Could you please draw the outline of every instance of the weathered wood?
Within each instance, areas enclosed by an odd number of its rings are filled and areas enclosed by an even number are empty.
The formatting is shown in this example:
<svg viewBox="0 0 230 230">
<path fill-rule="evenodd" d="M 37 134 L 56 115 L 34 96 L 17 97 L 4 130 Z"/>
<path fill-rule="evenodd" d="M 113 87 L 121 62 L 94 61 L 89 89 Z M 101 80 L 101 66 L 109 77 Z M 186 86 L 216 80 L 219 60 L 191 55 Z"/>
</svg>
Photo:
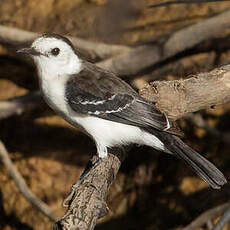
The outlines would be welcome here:
<svg viewBox="0 0 230 230">
<path fill-rule="evenodd" d="M 227 65 L 220 68 L 215 69 L 210 72 L 198 74 L 191 77 L 187 79 L 176 80 L 172 81 L 156 81 L 151 83 L 142 89 L 139 94 L 149 101 L 156 102 L 156 106 L 162 111 L 166 113 L 170 118 L 175 120 L 185 115 L 186 113 L 193 112 L 209 107 L 225 103 L 230 101 L 230 65 Z"/>
<path fill-rule="evenodd" d="M 106 203 L 106 197 L 110 186 L 116 177 L 118 171 L 120 167 L 121 162 L 118 157 L 110 153 L 107 158 L 103 160 L 103 161 L 100 165 L 93 169 L 89 175 L 85 177 L 83 183 L 73 191 L 73 199 L 70 203 L 67 211 L 65 215 L 55 224 L 54 229 L 63 230 L 90 230 L 94 228 L 98 219 L 104 216 L 108 213 L 108 209 Z"/>
</svg>

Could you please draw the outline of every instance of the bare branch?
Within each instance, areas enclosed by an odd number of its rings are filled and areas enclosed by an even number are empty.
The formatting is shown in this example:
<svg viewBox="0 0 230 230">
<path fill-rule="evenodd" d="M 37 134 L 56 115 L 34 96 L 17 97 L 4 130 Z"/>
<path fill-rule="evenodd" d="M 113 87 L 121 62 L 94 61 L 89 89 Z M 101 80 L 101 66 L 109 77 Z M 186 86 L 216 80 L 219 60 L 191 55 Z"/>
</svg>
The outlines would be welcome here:
<svg viewBox="0 0 230 230">
<path fill-rule="evenodd" d="M 166 113 L 170 118 L 175 120 L 185 115 L 186 113 L 193 112 L 209 107 L 225 103 L 230 101 L 230 65 L 228 65 L 215 69 L 210 72 L 198 74 L 190 78 L 184 80 L 164 81 L 156 81 L 151 83 L 144 88 L 140 91 L 140 95 L 147 99 L 148 101 L 155 102 L 157 107 L 162 111 Z"/>
<path fill-rule="evenodd" d="M 187 27 L 180 30 L 170 35 L 168 39 L 163 44 L 143 46 L 135 48 L 129 51 L 103 61 L 97 64 L 101 67 L 109 70 L 119 75 L 134 75 L 148 67 L 152 66 L 169 58 L 181 52 L 191 48 L 197 45 L 203 41 L 214 38 L 218 35 L 223 34 L 226 29 L 230 27 L 230 10 L 218 15 Z"/>
<path fill-rule="evenodd" d="M 108 209 L 106 203 L 106 199 L 107 193 L 111 184 L 115 179 L 120 166 L 121 162 L 118 157 L 110 153 L 103 161 L 100 165 L 92 170 L 90 174 L 85 177 L 83 183 L 72 192 L 74 192 L 73 197 L 74 198 L 70 203 L 68 209 L 66 213 L 55 225 L 54 229 L 59 230 L 91 230 L 95 227 L 97 219 L 98 219 L 104 216 L 108 213 Z"/>
<path fill-rule="evenodd" d="M 69 37 L 75 46 L 84 51 L 92 58 L 98 57 L 102 59 L 110 57 L 114 55 L 120 54 L 120 53 L 129 51 L 130 49 L 131 48 L 125 46 L 119 45 L 110 45 L 102 43 L 89 41 L 82 39 L 74 37 Z M 22 44 L 28 43 L 32 41 L 37 37 L 39 36 L 39 34 L 32 32 L 26 31 L 21 29 L 8 27 L 6 26 L 0 25 L 0 43 L 7 45 L 13 46 L 17 45 L 24 45 Z"/>
<path fill-rule="evenodd" d="M 230 9 L 218 15 L 182 29 L 170 35 L 166 41 L 161 44 L 154 45 L 140 46 L 132 48 L 126 46 L 114 45 L 92 42 L 77 38 L 70 38 L 73 42 L 75 46 L 84 51 L 92 58 L 99 57 L 102 59 L 108 58 L 106 60 L 96 63 L 101 67 L 111 71 L 118 75 L 127 76 L 134 75 L 142 71 L 147 68 L 174 56 L 179 53 L 189 49 L 197 45 L 203 41 L 214 38 L 221 34 L 221 36 L 230 25 Z M 38 34 L 14 28 L 10 28 L 5 26 L 0 26 L 0 43 L 7 45 L 21 45 L 32 40 L 39 35 Z"/>
<path fill-rule="evenodd" d="M 52 212 L 48 206 L 42 201 L 29 189 L 24 180 L 18 171 L 14 166 L 4 145 L 0 139 L 0 158 L 7 169 L 7 170 L 21 192 L 28 202 L 29 202 L 34 206 L 42 213 L 46 216 L 52 221 L 57 221 L 57 219 L 52 213 Z"/>
<path fill-rule="evenodd" d="M 25 112 L 27 113 L 35 109 L 43 108 L 45 104 L 42 99 L 41 95 L 39 91 L 34 92 L 30 93 L 29 93 L 23 96 L 16 97 L 5 101 L 0 101 L 0 120 L 15 115 L 20 115 L 24 113 Z"/>
<path fill-rule="evenodd" d="M 201 227 L 207 223 L 208 221 L 213 219 L 223 214 L 230 206 L 230 202 L 223 204 L 214 208 L 208 210 L 202 214 L 193 221 L 187 226 L 184 228 L 182 229 L 185 230 L 192 230 L 197 229 Z"/>
<path fill-rule="evenodd" d="M 212 228 L 212 230 L 222 230 L 226 224 L 230 221 L 230 206 L 225 212 L 223 216 L 220 218 L 218 222 L 215 226 L 215 227 Z"/>
</svg>

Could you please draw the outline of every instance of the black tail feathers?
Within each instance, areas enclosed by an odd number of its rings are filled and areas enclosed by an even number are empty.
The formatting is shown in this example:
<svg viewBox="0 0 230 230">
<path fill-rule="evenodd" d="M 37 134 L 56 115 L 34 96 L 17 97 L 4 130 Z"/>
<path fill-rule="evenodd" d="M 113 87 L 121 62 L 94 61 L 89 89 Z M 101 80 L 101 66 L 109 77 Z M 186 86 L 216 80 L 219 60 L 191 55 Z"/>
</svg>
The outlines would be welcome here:
<svg viewBox="0 0 230 230">
<path fill-rule="evenodd" d="M 185 161 L 197 174 L 213 188 L 216 189 L 220 189 L 227 181 L 225 177 L 219 169 L 218 169 L 210 162 L 194 150 L 187 145 L 178 137 L 173 135 L 167 134 L 166 135 L 162 135 L 162 138 L 161 138 L 165 145 L 168 150 L 179 158 Z"/>
</svg>

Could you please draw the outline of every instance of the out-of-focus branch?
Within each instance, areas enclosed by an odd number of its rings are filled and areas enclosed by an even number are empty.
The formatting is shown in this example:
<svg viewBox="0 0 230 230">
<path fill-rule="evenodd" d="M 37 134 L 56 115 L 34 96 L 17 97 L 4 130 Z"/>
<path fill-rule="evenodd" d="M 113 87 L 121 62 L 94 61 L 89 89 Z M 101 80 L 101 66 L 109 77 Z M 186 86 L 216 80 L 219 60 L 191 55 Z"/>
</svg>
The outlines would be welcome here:
<svg viewBox="0 0 230 230">
<path fill-rule="evenodd" d="M 223 204 L 214 208 L 210 209 L 203 213 L 193 221 L 187 226 L 184 228 L 182 229 L 185 230 L 192 230 L 200 228 L 204 225 L 208 223 L 208 221 L 213 219 L 223 214 L 230 206 L 230 202 Z"/>
<path fill-rule="evenodd" d="M 39 91 L 34 92 L 30 93 L 29 93 L 23 96 L 16 97 L 5 101 L 0 101 L 0 120 L 3 119 L 16 115 L 20 115 L 24 113 L 27 113 L 36 109 L 37 110 L 44 108 L 44 106 L 46 106 L 42 99 L 41 95 Z"/>
<path fill-rule="evenodd" d="M 125 52 L 129 51 L 130 49 L 129 47 L 120 45 L 109 45 L 104 43 L 89 41 L 82 39 L 74 37 L 69 37 L 75 46 L 81 50 L 86 51 L 84 52 L 93 59 L 97 57 L 103 59 Z M 39 36 L 39 34 L 37 33 L 31 32 L 16 28 L 9 27 L 1 25 L 0 26 L 0 43 L 7 45 L 13 46 L 17 46 L 32 42 L 35 38 Z"/>
<path fill-rule="evenodd" d="M 224 143 L 230 144 L 230 133 L 228 132 L 225 133 L 220 131 L 214 127 L 210 127 L 207 122 L 203 119 L 202 115 L 199 113 L 193 114 L 195 113 L 191 113 L 187 115 L 186 118 L 187 119 L 191 121 L 193 125 L 198 126 L 196 127 L 202 128 L 208 132 L 210 134 L 216 138 Z"/>
<path fill-rule="evenodd" d="M 228 207 L 228 208 L 225 212 L 223 216 L 219 219 L 218 223 L 211 229 L 213 230 L 222 230 L 226 224 L 230 221 L 230 207 Z"/>
<path fill-rule="evenodd" d="M 135 48 L 129 51 L 103 61 L 97 64 L 101 67 L 109 70 L 119 75 L 134 75 L 148 67 L 152 66 L 169 58 L 179 53 L 189 49 L 197 45 L 203 41 L 213 38 L 220 34 L 223 34 L 226 29 L 230 27 L 230 9 L 218 15 L 208 19 L 202 21 L 182 29 L 170 35 L 168 39 L 162 44 L 154 45 L 143 46 Z"/>
<path fill-rule="evenodd" d="M 105 60 L 96 63 L 101 67 L 111 71 L 118 75 L 127 76 L 135 75 L 146 69 L 163 61 L 193 47 L 206 40 L 214 38 L 223 33 L 230 25 L 230 9 L 220 14 L 197 23 L 182 29 L 170 35 L 167 40 L 159 44 L 153 45 L 139 46 L 135 48 L 131 48 L 126 46 L 114 45 L 92 42 L 77 38 L 70 38 L 75 46 L 84 51 L 92 58 L 98 57 Z M 14 28 L 10 28 L 5 26 L 0 26 L 0 43 L 11 46 L 22 45 L 31 41 L 38 36 L 38 34 Z"/>
<path fill-rule="evenodd" d="M 170 81 L 156 81 L 151 83 L 141 90 L 140 94 L 149 101 L 157 103 L 155 104 L 160 110 L 165 112 L 170 118 L 175 120 L 185 115 L 186 113 L 193 112 L 209 107 L 225 103 L 230 101 L 230 65 L 228 65 L 215 69 L 210 72 L 198 74 L 190 78 L 186 79 Z"/>
<path fill-rule="evenodd" d="M 12 162 L 9 157 L 9 155 L 4 145 L 0 139 L 0 158 L 7 170 L 10 175 L 15 182 L 18 188 L 26 199 L 28 201 L 41 212 L 51 220 L 53 221 L 57 221 L 57 219 L 52 213 L 52 212 L 48 206 L 42 201 L 29 189 L 24 180 L 18 171 L 14 166 Z"/>
</svg>

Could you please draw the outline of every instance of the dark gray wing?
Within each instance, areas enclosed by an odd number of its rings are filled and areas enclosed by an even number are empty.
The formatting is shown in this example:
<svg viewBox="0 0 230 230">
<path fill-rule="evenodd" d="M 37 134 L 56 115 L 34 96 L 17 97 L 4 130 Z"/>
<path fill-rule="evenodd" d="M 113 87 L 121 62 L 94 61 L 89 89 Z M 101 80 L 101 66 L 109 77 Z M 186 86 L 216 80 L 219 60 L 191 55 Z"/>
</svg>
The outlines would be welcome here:
<svg viewBox="0 0 230 230">
<path fill-rule="evenodd" d="M 73 75 L 67 83 L 66 90 L 66 98 L 71 108 L 76 112 L 82 114 L 87 114 L 108 120 L 141 127 L 152 127 L 161 130 L 166 129 L 169 125 L 168 121 L 164 114 L 158 111 L 153 104 L 148 103 L 135 92 L 130 86 L 110 72 L 101 69 L 89 63 L 84 63 L 84 68 L 79 74 Z"/>
</svg>

